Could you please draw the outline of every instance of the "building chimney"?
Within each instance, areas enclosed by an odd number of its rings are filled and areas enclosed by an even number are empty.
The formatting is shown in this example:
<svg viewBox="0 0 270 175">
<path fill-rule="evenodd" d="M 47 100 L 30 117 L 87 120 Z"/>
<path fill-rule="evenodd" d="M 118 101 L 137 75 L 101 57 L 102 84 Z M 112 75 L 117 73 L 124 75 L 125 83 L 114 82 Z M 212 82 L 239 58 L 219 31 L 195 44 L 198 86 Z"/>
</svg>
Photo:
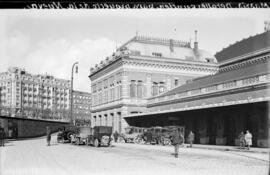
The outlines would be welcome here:
<svg viewBox="0 0 270 175">
<path fill-rule="evenodd" d="M 194 47 L 194 51 L 197 52 L 198 51 L 198 47 L 197 36 L 197 30 L 195 30 L 195 36 Z"/>
</svg>

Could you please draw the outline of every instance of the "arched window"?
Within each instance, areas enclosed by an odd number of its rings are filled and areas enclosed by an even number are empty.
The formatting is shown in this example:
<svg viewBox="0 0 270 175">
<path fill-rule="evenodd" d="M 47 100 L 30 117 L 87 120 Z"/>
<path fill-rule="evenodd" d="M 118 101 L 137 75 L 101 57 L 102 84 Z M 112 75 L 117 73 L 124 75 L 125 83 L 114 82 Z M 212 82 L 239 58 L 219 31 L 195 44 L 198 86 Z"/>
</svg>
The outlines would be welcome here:
<svg viewBox="0 0 270 175">
<path fill-rule="evenodd" d="M 160 82 L 159 85 L 159 93 L 161 93 L 165 92 L 165 87 L 164 82 Z"/>
<path fill-rule="evenodd" d="M 142 98 L 143 94 L 143 87 L 142 82 L 140 79 L 137 84 L 137 98 Z"/>
<path fill-rule="evenodd" d="M 153 82 L 152 87 L 152 95 L 154 96 L 158 94 L 158 83 L 157 82 Z"/>
</svg>

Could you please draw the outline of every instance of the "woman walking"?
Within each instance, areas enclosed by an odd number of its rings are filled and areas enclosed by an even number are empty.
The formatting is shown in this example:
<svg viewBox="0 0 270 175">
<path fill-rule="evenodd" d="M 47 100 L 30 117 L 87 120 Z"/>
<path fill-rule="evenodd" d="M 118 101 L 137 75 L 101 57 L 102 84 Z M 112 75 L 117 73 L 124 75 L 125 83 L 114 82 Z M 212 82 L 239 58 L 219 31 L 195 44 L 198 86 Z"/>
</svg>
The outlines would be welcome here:
<svg viewBox="0 0 270 175">
<path fill-rule="evenodd" d="M 252 147 L 252 134 L 248 131 L 250 130 L 247 130 L 245 136 L 245 140 L 247 147 L 248 151 L 250 148 L 251 145 Z"/>
</svg>

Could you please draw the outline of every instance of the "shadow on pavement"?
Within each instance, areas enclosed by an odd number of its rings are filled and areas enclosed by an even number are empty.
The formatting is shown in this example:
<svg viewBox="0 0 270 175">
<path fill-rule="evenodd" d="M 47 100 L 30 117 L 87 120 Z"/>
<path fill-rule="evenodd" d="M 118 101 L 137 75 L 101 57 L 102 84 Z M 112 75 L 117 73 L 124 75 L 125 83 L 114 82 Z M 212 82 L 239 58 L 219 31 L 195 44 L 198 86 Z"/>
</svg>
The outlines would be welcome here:
<svg viewBox="0 0 270 175">
<path fill-rule="evenodd" d="M 4 147 L 14 146 L 14 144 L 8 143 L 10 144 L 5 143 Z M 0 146 L 0 148 L 2 147 L 4 146 Z"/>
<path fill-rule="evenodd" d="M 57 143 L 51 143 L 50 146 L 56 146 L 60 144 Z M 46 146 L 48 146 L 47 144 Z"/>
</svg>

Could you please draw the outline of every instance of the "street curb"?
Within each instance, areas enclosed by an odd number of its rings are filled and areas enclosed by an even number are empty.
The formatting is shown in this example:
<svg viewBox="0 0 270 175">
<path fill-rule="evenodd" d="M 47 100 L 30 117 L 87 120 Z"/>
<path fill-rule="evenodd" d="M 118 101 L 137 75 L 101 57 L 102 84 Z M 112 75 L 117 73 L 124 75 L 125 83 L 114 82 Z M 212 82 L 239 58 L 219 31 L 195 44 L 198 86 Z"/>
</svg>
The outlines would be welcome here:
<svg viewBox="0 0 270 175">
<path fill-rule="evenodd" d="M 194 144 L 192 148 L 197 149 L 213 150 L 220 151 L 230 151 L 244 153 L 256 153 L 265 154 L 269 154 L 269 148 L 261 148 L 253 147 L 255 148 L 250 148 L 250 150 L 243 149 L 243 150 L 238 149 L 238 147 L 224 147 L 214 146 L 202 145 L 196 144 L 195 146 Z M 182 147 L 189 149 L 189 144 L 184 144 L 186 145 L 182 145 Z M 126 144 L 128 143 L 124 143 L 122 144 Z M 257 149 L 262 149 L 260 150 Z"/>
<path fill-rule="evenodd" d="M 220 148 L 216 147 L 216 148 L 207 147 L 193 146 L 193 148 L 202 149 L 214 150 L 227 151 L 242 152 L 258 153 L 260 153 L 265 154 L 265 153 L 269 154 L 269 150 L 252 150 L 252 148 L 249 149 L 251 150 L 242 150 L 235 148 Z"/>
</svg>

